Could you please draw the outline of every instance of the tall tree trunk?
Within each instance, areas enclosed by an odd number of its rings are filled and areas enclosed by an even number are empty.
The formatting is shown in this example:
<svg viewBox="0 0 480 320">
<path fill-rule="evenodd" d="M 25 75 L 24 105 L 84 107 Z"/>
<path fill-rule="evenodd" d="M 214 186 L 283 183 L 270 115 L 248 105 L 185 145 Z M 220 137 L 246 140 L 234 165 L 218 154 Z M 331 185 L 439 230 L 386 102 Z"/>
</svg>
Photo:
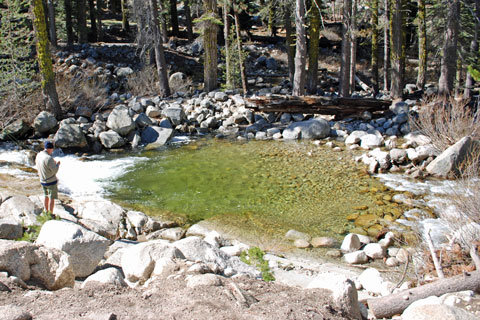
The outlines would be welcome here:
<svg viewBox="0 0 480 320">
<path fill-rule="evenodd" d="M 350 65 L 351 61 L 350 57 L 351 51 L 351 39 L 350 34 L 351 30 L 351 26 L 352 0 L 344 0 L 343 18 L 342 27 L 342 42 L 341 57 L 340 80 L 340 96 L 346 97 L 350 95 Z"/>
<path fill-rule="evenodd" d="M 350 57 L 350 70 L 349 74 L 350 88 L 351 92 L 355 91 L 355 85 L 356 65 L 357 43 L 357 25 L 356 21 L 357 7 L 357 0 L 352 0 L 352 4 L 351 25 L 351 30 L 350 35 L 351 41 L 350 48 L 351 52 Z"/>
<path fill-rule="evenodd" d="M 456 75 L 455 80 L 456 78 L 455 93 L 455 97 L 459 97 L 461 88 L 460 88 L 463 77 L 463 66 L 462 59 L 458 57 L 457 62 L 456 71 Z"/>
<path fill-rule="evenodd" d="M 454 87 L 454 81 L 456 72 L 457 54 L 457 45 L 459 29 L 460 11 L 460 0 L 448 0 L 448 7 L 447 24 L 442 51 L 441 72 L 439 80 L 439 95 L 445 96 L 451 94 Z"/>
<path fill-rule="evenodd" d="M 96 13 L 98 29 L 97 36 L 97 40 L 99 41 L 103 41 L 103 28 L 102 26 L 103 14 L 104 0 L 97 0 L 97 15 Z"/>
<path fill-rule="evenodd" d="M 270 34 L 270 36 L 275 37 L 276 37 L 275 15 L 275 5 L 273 0 L 270 0 L 268 6 L 268 30 Z"/>
<path fill-rule="evenodd" d="M 319 49 L 320 20 L 320 1 L 316 0 L 312 0 L 311 16 L 310 27 L 310 38 L 309 57 L 309 61 L 307 79 L 307 92 L 310 94 L 316 94 L 317 92 L 318 63 Z"/>
<path fill-rule="evenodd" d="M 56 88 L 55 79 L 49 47 L 47 31 L 45 24 L 45 14 L 43 5 L 41 0 L 34 0 L 33 4 L 34 20 L 34 27 L 36 39 L 37 57 L 38 63 L 40 68 L 40 72 L 42 76 L 42 88 L 44 100 L 47 108 L 51 110 L 57 119 L 60 119 L 62 115 L 62 110 L 58 98 Z"/>
<path fill-rule="evenodd" d="M 292 85 L 294 80 L 295 64 L 294 57 L 295 50 L 292 31 L 291 20 L 291 12 L 288 7 L 289 5 L 287 1 L 284 5 L 284 14 L 286 34 L 286 46 L 288 63 L 289 79 Z"/>
<path fill-rule="evenodd" d="M 164 0 L 160 0 L 160 10 L 161 12 L 159 17 L 161 26 L 161 30 L 162 38 L 163 42 L 166 43 L 169 41 L 168 34 L 167 20 L 166 17 Z"/>
<path fill-rule="evenodd" d="M 57 36 L 56 29 L 55 10 L 55 6 L 53 0 L 48 0 L 47 2 L 48 14 L 49 20 L 48 18 L 49 24 L 49 31 L 50 41 L 52 45 L 52 46 L 57 47 Z"/>
<path fill-rule="evenodd" d="M 390 33 L 391 43 L 391 59 L 390 59 L 392 68 L 391 87 L 390 91 L 393 98 L 401 98 L 403 95 L 403 87 L 405 64 L 405 59 L 404 50 L 405 46 L 404 41 L 403 7 L 403 0 L 392 0 L 391 5 Z"/>
<path fill-rule="evenodd" d="M 170 12 L 171 18 L 172 32 L 173 36 L 178 37 L 179 33 L 178 13 L 177 10 L 177 1 L 175 0 L 170 0 Z"/>
<path fill-rule="evenodd" d="M 190 6 L 189 0 L 184 0 L 185 13 L 186 19 L 187 33 L 187 37 L 189 41 L 189 42 L 193 41 L 194 36 L 193 33 L 192 19 L 191 15 Z"/>
<path fill-rule="evenodd" d="M 229 34 L 230 34 L 230 23 L 229 14 L 230 10 L 228 1 L 224 0 L 223 3 L 223 9 L 224 31 L 224 40 L 225 44 L 224 49 L 225 49 L 226 69 L 225 73 L 226 84 L 226 88 L 229 89 L 233 88 L 232 81 L 232 75 L 233 77 L 232 70 L 233 70 L 232 65 L 231 54 Z"/>
<path fill-rule="evenodd" d="M 480 0 L 475 0 L 475 13 L 474 17 L 475 21 L 474 34 L 470 47 L 470 52 L 473 57 L 472 62 L 474 62 L 478 60 L 479 43 L 478 43 L 480 23 Z M 468 70 L 465 84 L 464 97 L 466 99 L 470 99 L 472 95 L 472 88 L 474 84 L 474 80 L 470 72 Z"/>
<path fill-rule="evenodd" d="M 158 8 L 157 4 L 157 0 L 149 0 L 152 13 L 152 19 L 151 26 L 153 29 L 154 41 L 155 57 L 159 82 L 159 95 L 162 97 L 166 97 L 170 95 L 170 89 L 168 81 L 167 70 L 167 65 L 165 59 L 162 38 L 159 28 Z"/>
<path fill-rule="evenodd" d="M 86 0 L 76 0 L 77 6 L 76 11 L 77 21 L 77 25 L 78 39 L 79 43 L 87 43 L 88 41 L 88 34 L 86 16 Z"/>
<path fill-rule="evenodd" d="M 379 92 L 379 70 L 378 66 L 379 54 L 379 33 L 378 16 L 379 12 L 378 8 L 379 0 L 371 0 L 371 26 L 372 30 L 371 43 L 371 66 L 372 72 L 374 96 Z"/>
<path fill-rule="evenodd" d="M 123 31 L 128 33 L 130 28 L 129 28 L 128 9 L 128 5 L 127 0 L 121 0 L 122 21 L 122 29 Z"/>
<path fill-rule="evenodd" d="M 214 20 L 214 19 L 218 19 L 217 16 L 216 0 L 204 0 L 204 17 L 205 19 L 203 32 L 204 46 L 204 91 L 209 92 L 215 90 L 217 87 L 217 31 L 218 27 Z"/>
<path fill-rule="evenodd" d="M 96 15 L 96 10 L 94 2 L 94 0 L 87 0 L 89 1 L 90 17 L 91 25 L 92 41 L 95 42 L 97 41 L 98 37 L 97 24 Z"/>
<path fill-rule="evenodd" d="M 296 0 L 295 19 L 296 31 L 297 37 L 296 42 L 295 65 L 295 69 L 293 86 L 293 90 L 292 94 L 295 96 L 303 96 L 305 92 L 306 68 L 306 63 L 307 45 L 306 41 L 305 20 L 305 0 Z"/>
<path fill-rule="evenodd" d="M 384 64 L 383 68 L 384 84 L 384 89 L 386 92 L 389 88 L 390 62 L 390 32 L 389 28 L 390 6 L 389 0 L 384 0 L 384 56 Z"/>
<path fill-rule="evenodd" d="M 242 51 L 240 28 L 240 25 L 239 18 L 237 10 L 234 11 L 235 24 L 237 43 L 237 48 L 240 59 L 239 57 L 240 70 L 241 74 L 242 87 L 244 95 L 246 95 L 248 91 L 247 82 L 246 70 L 245 66 L 245 62 L 243 58 Z"/>
<path fill-rule="evenodd" d="M 72 0 L 64 0 L 65 14 L 66 29 L 67 39 L 67 46 L 72 46 L 74 42 L 73 28 L 72 19 Z"/>
<path fill-rule="evenodd" d="M 419 66 L 417 78 L 416 85 L 418 89 L 423 90 L 426 83 L 427 63 L 427 48 L 426 11 L 425 0 L 418 0 L 418 11 L 417 15 L 418 25 L 418 37 L 419 45 L 418 43 L 419 51 Z"/>
</svg>

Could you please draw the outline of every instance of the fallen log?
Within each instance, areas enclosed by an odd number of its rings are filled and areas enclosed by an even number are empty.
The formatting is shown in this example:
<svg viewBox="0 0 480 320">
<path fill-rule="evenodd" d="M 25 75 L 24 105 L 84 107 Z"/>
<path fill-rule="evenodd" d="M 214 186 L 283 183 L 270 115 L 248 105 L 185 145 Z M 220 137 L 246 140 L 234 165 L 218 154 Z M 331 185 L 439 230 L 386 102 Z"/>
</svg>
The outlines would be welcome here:
<svg viewBox="0 0 480 320">
<path fill-rule="evenodd" d="M 370 310 L 376 318 L 389 318 L 397 314 L 401 314 L 409 305 L 418 300 L 426 298 L 430 296 L 439 296 L 448 293 L 469 290 L 480 292 L 480 271 L 476 271 L 449 278 L 440 279 L 434 282 L 418 287 L 410 289 L 394 294 L 382 297 L 369 299 L 366 301 Z"/>
<path fill-rule="evenodd" d="M 367 98 L 357 98 L 313 96 L 302 96 L 302 97 L 278 95 L 272 95 L 246 99 L 249 103 L 246 107 L 262 112 L 274 112 L 297 113 L 323 114 L 328 115 L 333 115 L 337 117 L 344 117 L 362 113 L 366 111 L 372 112 L 386 111 L 391 104 L 391 100 L 383 100 Z"/>
</svg>

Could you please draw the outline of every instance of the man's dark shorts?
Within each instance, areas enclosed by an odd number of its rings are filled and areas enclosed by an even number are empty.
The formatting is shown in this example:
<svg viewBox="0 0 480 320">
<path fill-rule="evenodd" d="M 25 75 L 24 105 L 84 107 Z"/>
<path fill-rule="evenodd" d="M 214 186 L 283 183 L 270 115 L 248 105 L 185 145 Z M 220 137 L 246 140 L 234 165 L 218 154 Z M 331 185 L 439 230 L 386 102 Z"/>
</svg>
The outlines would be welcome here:
<svg viewBox="0 0 480 320">
<path fill-rule="evenodd" d="M 49 198 L 52 199 L 58 199 L 58 189 L 57 184 L 52 184 L 54 185 L 44 186 L 43 185 L 44 196 Z"/>
</svg>

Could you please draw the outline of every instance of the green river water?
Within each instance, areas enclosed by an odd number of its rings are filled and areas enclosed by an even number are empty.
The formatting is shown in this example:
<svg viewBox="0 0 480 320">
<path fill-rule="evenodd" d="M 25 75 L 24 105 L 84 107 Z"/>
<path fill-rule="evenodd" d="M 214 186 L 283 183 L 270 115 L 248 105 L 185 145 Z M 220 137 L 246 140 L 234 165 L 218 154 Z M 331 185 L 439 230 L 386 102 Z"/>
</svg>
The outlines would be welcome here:
<svg viewBox="0 0 480 320">
<path fill-rule="evenodd" d="M 315 236 L 330 236 L 340 239 L 342 233 L 353 227 L 353 223 L 346 220 L 348 215 L 369 214 L 384 215 L 390 210 L 395 210 L 395 204 L 382 201 L 387 191 L 379 181 L 367 175 L 352 161 L 353 155 L 350 151 L 335 152 L 330 148 L 314 145 L 311 141 L 299 142 L 254 141 L 243 142 L 212 139 L 200 139 L 187 144 L 172 146 L 164 150 L 144 151 L 141 155 L 149 159 L 138 164 L 114 183 L 110 191 L 112 200 L 151 215 L 157 215 L 189 225 L 205 219 L 222 226 L 224 230 L 233 230 L 253 238 L 268 237 L 279 238 L 292 228 Z"/>
</svg>

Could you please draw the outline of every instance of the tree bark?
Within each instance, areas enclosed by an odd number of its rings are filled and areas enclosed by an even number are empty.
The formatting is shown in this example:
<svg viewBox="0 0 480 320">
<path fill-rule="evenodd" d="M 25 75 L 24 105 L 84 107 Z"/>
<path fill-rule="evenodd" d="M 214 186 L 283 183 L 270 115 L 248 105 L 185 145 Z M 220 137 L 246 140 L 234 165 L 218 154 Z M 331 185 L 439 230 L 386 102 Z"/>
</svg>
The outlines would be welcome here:
<svg viewBox="0 0 480 320">
<path fill-rule="evenodd" d="M 47 109 L 51 110 L 57 119 L 60 119 L 62 115 L 62 110 L 58 98 L 56 88 L 55 79 L 49 47 L 48 37 L 45 22 L 45 14 L 43 5 L 41 0 L 34 0 L 33 4 L 34 20 L 33 21 L 36 39 L 37 59 L 39 65 L 42 78 L 42 86 L 43 96 Z"/>
<path fill-rule="evenodd" d="M 427 64 L 427 47 L 426 10 L 425 0 L 418 0 L 418 9 L 417 18 L 418 22 L 419 60 L 419 66 L 417 78 L 416 85 L 418 89 L 423 90 L 426 82 Z"/>
<path fill-rule="evenodd" d="M 232 65 L 230 47 L 230 41 L 229 37 L 230 31 L 230 23 L 229 14 L 230 10 L 228 1 L 224 0 L 223 3 L 223 9 L 224 31 L 224 37 L 225 47 L 224 45 L 225 52 L 226 68 L 225 72 L 226 86 L 227 89 L 232 89 L 233 85 L 232 84 Z"/>
<path fill-rule="evenodd" d="M 71 0 L 64 0 L 65 14 L 66 29 L 67 39 L 67 46 L 72 46 L 74 42 L 73 28 L 72 17 L 72 4 Z"/>
<path fill-rule="evenodd" d="M 473 57 L 472 62 L 474 62 L 478 59 L 479 43 L 478 43 L 480 23 L 480 0 L 475 0 L 475 13 L 474 17 L 475 21 L 474 33 L 472 41 L 470 47 L 470 52 Z M 467 72 L 467 75 L 465 83 L 464 98 L 469 100 L 472 96 L 472 88 L 474 84 L 474 80 L 470 72 Z"/>
<path fill-rule="evenodd" d="M 304 95 L 305 91 L 306 69 L 306 60 L 307 48 L 305 26 L 305 0 L 296 0 L 295 21 L 297 38 L 296 42 L 295 65 L 295 69 L 293 86 L 293 90 L 292 94 L 295 96 L 300 96 Z"/>
<path fill-rule="evenodd" d="M 457 45 L 459 29 L 460 11 L 460 0 L 449 0 L 447 20 L 447 24 L 442 51 L 441 74 L 439 80 L 439 95 L 447 96 L 451 94 L 454 87 L 454 82 L 456 73 L 457 55 Z"/>
<path fill-rule="evenodd" d="M 349 73 L 350 89 L 351 92 L 355 91 L 356 84 L 355 80 L 356 74 L 356 65 L 357 43 L 357 25 L 356 21 L 357 9 L 357 0 L 352 0 L 351 28 L 350 36 L 351 40 L 350 47 L 351 52 L 350 57 L 350 69 Z"/>
<path fill-rule="evenodd" d="M 426 298 L 430 296 L 439 296 L 448 293 L 469 290 L 476 291 L 480 291 L 480 271 L 479 270 L 450 278 L 440 279 L 432 283 L 431 283 L 415 288 L 407 290 L 394 294 L 382 297 L 370 299 L 367 300 L 369 308 L 377 319 L 384 318 L 389 318 L 397 314 L 401 314 L 409 305 L 418 300 Z"/>
<path fill-rule="evenodd" d="M 187 37 L 189 42 L 193 41 L 194 36 L 193 33 L 192 19 L 191 15 L 190 6 L 189 0 L 184 0 L 185 13 L 186 19 L 187 33 Z"/>
<path fill-rule="evenodd" d="M 241 76 L 242 86 L 243 91 L 244 95 L 247 95 L 248 90 L 248 86 L 246 72 L 245 64 L 242 53 L 241 37 L 240 30 L 240 25 L 238 13 L 235 9 L 234 16 L 235 20 L 235 24 L 237 43 L 237 48 L 239 55 L 239 60 Z"/>
<path fill-rule="evenodd" d="M 373 90 L 375 96 L 379 91 L 379 72 L 378 68 L 379 52 L 379 33 L 378 16 L 379 12 L 378 8 L 379 0 L 371 0 L 371 26 L 372 30 L 371 43 L 371 64 L 373 83 Z"/>
<path fill-rule="evenodd" d="M 320 24 L 320 3 L 317 3 L 318 0 L 312 0 L 311 16 L 310 27 L 310 36 L 309 59 L 307 79 L 307 92 L 310 94 L 316 94 L 317 90 L 318 66 L 319 46 Z"/>
<path fill-rule="evenodd" d="M 390 61 L 392 69 L 390 90 L 393 98 L 401 98 L 403 95 L 403 88 L 405 64 L 405 47 L 403 15 L 403 0 L 392 0 L 391 5 L 390 34 L 391 50 Z"/>
<path fill-rule="evenodd" d="M 293 84 L 294 79 L 295 65 L 295 58 L 294 54 L 295 50 L 292 31 L 291 20 L 291 12 L 287 1 L 284 5 L 284 14 L 286 34 L 286 44 L 288 64 L 289 76 L 290 83 Z"/>
<path fill-rule="evenodd" d="M 87 0 L 89 1 L 90 17 L 91 25 L 92 41 L 95 42 L 97 41 L 98 37 L 96 14 L 96 10 L 94 2 L 94 0 Z"/>
<path fill-rule="evenodd" d="M 274 1 L 270 0 L 269 0 L 268 7 L 268 30 L 269 32 L 271 37 L 276 37 L 275 15 L 275 5 Z"/>
<path fill-rule="evenodd" d="M 130 28 L 129 28 L 128 9 L 128 4 L 126 0 L 121 0 L 122 21 L 122 29 L 123 31 L 128 33 Z"/>
<path fill-rule="evenodd" d="M 161 33 L 163 42 L 166 43 L 169 41 L 168 35 L 168 31 L 167 22 L 164 5 L 161 0 L 160 2 L 160 7 L 161 13 L 159 17 L 161 25 Z"/>
<path fill-rule="evenodd" d="M 215 90 L 217 87 L 217 34 L 218 27 L 214 20 L 217 19 L 217 15 L 216 0 L 204 0 L 204 26 L 203 30 L 204 46 L 204 91 L 209 92 Z"/>
<path fill-rule="evenodd" d="M 47 2 L 48 14 L 49 20 L 48 18 L 49 24 L 49 31 L 50 41 L 52 45 L 52 46 L 57 47 L 57 36 L 56 29 L 55 10 L 55 6 L 53 2 L 53 0 L 48 0 Z"/>
<path fill-rule="evenodd" d="M 98 29 L 97 36 L 97 40 L 99 41 L 103 41 L 103 28 L 102 26 L 103 14 L 104 0 L 97 0 L 97 15 L 96 13 Z"/>
<path fill-rule="evenodd" d="M 389 87 L 389 83 L 390 65 L 390 36 L 389 25 L 390 7 L 389 0 L 384 0 L 384 56 L 384 64 L 383 68 L 384 84 L 384 90 L 387 91 Z"/>
<path fill-rule="evenodd" d="M 350 95 L 350 65 L 351 61 L 350 57 L 351 51 L 351 39 L 350 34 L 351 30 L 351 26 L 352 0 L 344 0 L 344 6 L 342 28 L 342 50 L 341 57 L 340 80 L 340 96 L 345 97 Z"/>
<path fill-rule="evenodd" d="M 155 57 L 159 82 L 159 95 L 162 97 L 166 97 L 170 95 L 170 89 L 168 81 L 167 70 L 167 65 L 165 59 L 162 38 L 159 28 L 158 8 L 157 4 L 157 0 L 149 0 L 152 13 L 152 19 L 151 26 L 153 30 L 154 38 Z"/>
<path fill-rule="evenodd" d="M 78 39 L 79 43 L 87 43 L 88 41 L 88 34 L 86 16 L 86 0 L 77 0 L 76 17 L 77 15 L 77 27 Z"/>
<path fill-rule="evenodd" d="M 175 0 L 170 0 L 170 12 L 171 18 L 172 34 L 173 36 L 178 37 L 179 33 L 178 12 L 177 11 L 177 1 Z"/>
</svg>

